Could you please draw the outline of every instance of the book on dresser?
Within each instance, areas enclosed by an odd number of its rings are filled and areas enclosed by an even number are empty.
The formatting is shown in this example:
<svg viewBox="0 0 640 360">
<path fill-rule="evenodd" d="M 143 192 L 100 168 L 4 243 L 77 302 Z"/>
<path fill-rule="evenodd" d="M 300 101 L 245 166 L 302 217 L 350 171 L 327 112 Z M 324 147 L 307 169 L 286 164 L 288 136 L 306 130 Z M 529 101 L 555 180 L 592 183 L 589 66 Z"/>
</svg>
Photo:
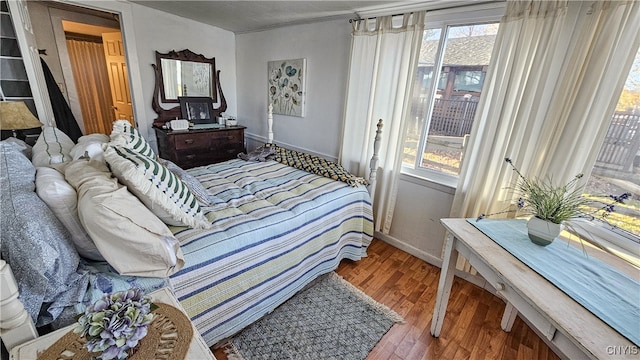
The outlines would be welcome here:
<svg viewBox="0 0 640 360">
<path fill-rule="evenodd" d="M 154 127 L 156 134 L 158 145 L 159 156 L 173 162 L 184 169 L 216 163 L 236 158 L 238 153 L 245 152 L 244 137 L 244 126 L 226 126 L 228 127 L 175 131 Z"/>
</svg>

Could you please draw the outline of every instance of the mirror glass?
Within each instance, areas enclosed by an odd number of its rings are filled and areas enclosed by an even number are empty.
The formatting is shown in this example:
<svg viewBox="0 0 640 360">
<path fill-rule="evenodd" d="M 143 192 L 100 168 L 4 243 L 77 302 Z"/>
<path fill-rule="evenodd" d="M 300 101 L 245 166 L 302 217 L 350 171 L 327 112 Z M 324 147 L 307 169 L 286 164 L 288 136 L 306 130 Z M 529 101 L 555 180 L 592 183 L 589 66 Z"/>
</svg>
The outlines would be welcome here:
<svg viewBox="0 0 640 360">
<path fill-rule="evenodd" d="M 179 60 L 163 58 L 161 59 L 161 70 L 162 76 L 164 101 L 173 102 L 177 102 L 180 96 L 210 97 L 215 99 L 213 84 L 213 69 L 211 63 Z"/>
</svg>

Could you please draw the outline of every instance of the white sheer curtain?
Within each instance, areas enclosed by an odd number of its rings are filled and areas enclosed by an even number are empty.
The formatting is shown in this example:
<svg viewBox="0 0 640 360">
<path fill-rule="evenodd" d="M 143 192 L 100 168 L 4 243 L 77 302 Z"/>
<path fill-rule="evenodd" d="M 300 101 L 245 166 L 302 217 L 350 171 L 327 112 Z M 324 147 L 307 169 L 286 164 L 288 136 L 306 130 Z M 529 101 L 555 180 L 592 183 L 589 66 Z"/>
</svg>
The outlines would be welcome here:
<svg viewBox="0 0 640 360">
<path fill-rule="evenodd" d="M 514 180 L 513 173 L 503 160 L 509 156 L 525 176 L 550 177 L 557 183 L 567 182 L 578 173 L 589 174 L 608 127 L 617 97 L 621 90 L 640 42 L 640 2 L 620 1 L 569 2 L 564 1 L 510 1 L 498 33 L 484 92 L 486 96 L 479 105 L 469 145 L 466 150 L 451 213 L 452 217 L 472 217 L 505 209 L 513 200 L 506 188 Z M 469 269 L 469 264 L 460 259 L 457 267 Z"/>
<path fill-rule="evenodd" d="M 388 16 L 354 22 L 351 56 L 340 159 L 341 164 L 349 171 L 360 176 L 367 176 L 369 163 L 373 152 L 373 141 L 378 119 L 383 119 L 384 123 L 380 154 L 379 170 L 374 204 L 375 230 L 389 233 L 396 200 L 397 184 L 401 163 L 405 118 L 409 111 L 411 94 L 424 28 L 424 11 L 400 16 Z"/>
</svg>

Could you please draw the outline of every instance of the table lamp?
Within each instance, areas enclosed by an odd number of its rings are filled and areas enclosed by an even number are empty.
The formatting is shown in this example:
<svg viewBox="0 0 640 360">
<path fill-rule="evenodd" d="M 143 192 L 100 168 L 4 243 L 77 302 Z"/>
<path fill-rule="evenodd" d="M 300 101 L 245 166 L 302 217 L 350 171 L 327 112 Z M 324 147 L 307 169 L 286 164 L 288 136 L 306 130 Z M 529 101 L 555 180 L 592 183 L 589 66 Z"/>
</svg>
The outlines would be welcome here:
<svg viewBox="0 0 640 360">
<path fill-rule="evenodd" d="M 13 134 L 13 137 L 17 137 L 17 131 L 41 127 L 43 124 L 33 115 L 24 102 L 20 101 L 0 101 L 0 130 L 11 130 Z"/>
</svg>

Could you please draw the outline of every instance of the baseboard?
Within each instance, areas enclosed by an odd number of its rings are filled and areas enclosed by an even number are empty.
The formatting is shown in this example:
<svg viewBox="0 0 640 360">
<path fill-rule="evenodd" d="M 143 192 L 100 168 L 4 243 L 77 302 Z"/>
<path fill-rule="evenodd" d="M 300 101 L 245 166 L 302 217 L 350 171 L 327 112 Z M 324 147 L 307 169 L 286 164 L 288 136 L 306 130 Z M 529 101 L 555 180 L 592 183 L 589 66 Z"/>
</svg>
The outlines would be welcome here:
<svg viewBox="0 0 640 360">
<path fill-rule="evenodd" d="M 430 254 L 411 245 L 405 243 L 393 237 L 383 233 L 376 231 L 374 236 L 375 238 L 383 241 L 388 244 L 392 246 L 408 253 L 436 267 L 441 268 L 442 266 L 442 259 L 436 257 Z"/>
<path fill-rule="evenodd" d="M 390 245 L 408 253 L 430 264 L 439 268 L 442 268 L 442 259 L 436 257 L 411 245 L 405 243 L 391 236 L 375 231 L 375 238 L 385 242 Z M 460 278 L 486 290 L 496 296 L 496 291 L 484 278 L 477 274 L 471 274 L 467 272 L 456 269 L 454 275 Z"/>
</svg>

